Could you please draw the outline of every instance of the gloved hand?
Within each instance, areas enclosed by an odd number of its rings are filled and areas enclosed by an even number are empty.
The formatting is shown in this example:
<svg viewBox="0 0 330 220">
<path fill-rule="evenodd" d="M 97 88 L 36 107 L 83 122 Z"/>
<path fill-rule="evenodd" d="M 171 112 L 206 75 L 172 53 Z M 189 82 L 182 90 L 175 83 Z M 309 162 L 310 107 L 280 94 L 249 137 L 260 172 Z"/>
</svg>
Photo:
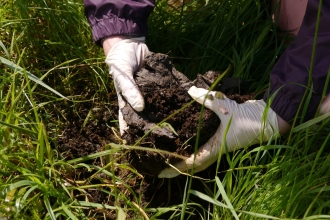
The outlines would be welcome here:
<svg viewBox="0 0 330 220">
<path fill-rule="evenodd" d="M 171 167 L 162 170 L 158 176 L 160 178 L 171 178 L 180 174 L 180 172 L 185 172 L 191 170 L 194 163 L 194 172 L 198 172 L 205 169 L 217 160 L 219 152 L 221 154 L 226 153 L 226 148 L 230 151 L 250 145 L 267 141 L 271 138 L 275 138 L 279 137 L 279 131 L 276 113 L 268 107 L 266 111 L 266 103 L 262 100 L 252 100 L 238 105 L 236 102 L 229 99 L 220 92 L 212 91 L 210 92 L 207 90 L 193 86 L 188 91 L 191 97 L 201 104 L 203 104 L 208 108 L 213 111 L 219 116 L 221 123 L 215 134 L 204 145 L 200 147 L 196 155 L 192 154 L 189 158 L 174 165 L 175 169 Z M 228 125 L 229 129 L 225 138 L 224 136 Z"/>
<path fill-rule="evenodd" d="M 133 74 L 141 68 L 143 64 L 143 60 L 149 52 L 148 48 L 144 42 L 146 38 L 142 37 L 137 38 L 132 38 L 121 40 L 114 45 L 110 50 L 107 55 L 105 62 L 109 65 L 109 71 L 113 78 L 118 98 L 119 110 L 119 119 L 120 133 L 122 134 L 128 128 L 127 124 L 124 120 L 121 110 L 126 104 L 125 100 L 137 111 L 142 111 L 144 108 L 144 100 L 133 78 Z"/>
</svg>

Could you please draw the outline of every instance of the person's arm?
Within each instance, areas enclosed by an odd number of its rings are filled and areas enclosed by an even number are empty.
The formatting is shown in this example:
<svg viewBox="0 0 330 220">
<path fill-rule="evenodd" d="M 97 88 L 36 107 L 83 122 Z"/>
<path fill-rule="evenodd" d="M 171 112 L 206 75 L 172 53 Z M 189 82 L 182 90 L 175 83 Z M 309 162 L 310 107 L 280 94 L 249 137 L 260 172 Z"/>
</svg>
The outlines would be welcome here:
<svg viewBox="0 0 330 220">
<path fill-rule="evenodd" d="M 280 30 L 281 31 L 292 34 L 292 35 L 296 36 L 298 33 L 302 24 L 306 9 L 308 0 L 272 0 L 272 6 L 273 14 L 274 12 L 273 18 L 277 23 L 278 26 Z"/>
<path fill-rule="evenodd" d="M 140 92 L 133 79 L 133 74 L 141 68 L 144 58 L 149 52 L 148 48 L 144 42 L 147 35 L 147 20 L 154 7 L 154 0 L 102 0 L 84 0 L 84 7 L 85 15 L 90 24 L 94 40 L 97 45 L 103 47 L 106 58 L 105 62 L 109 65 L 109 72 L 113 79 L 118 98 L 119 112 L 119 124 L 121 135 L 128 128 L 126 123 L 123 118 L 121 110 L 127 102 L 137 111 L 142 111 L 144 107 L 144 100 Z"/>
<path fill-rule="evenodd" d="M 316 115 L 318 107 L 322 99 L 323 90 L 327 85 L 326 92 L 330 93 L 330 86 L 325 84 L 330 66 L 330 33 L 329 29 L 330 17 L 330 1 L 323 1 L 321 9 L 320 18 L 316 36 L 317 19 L 320 1 L 316 0 L 309 0 L 307 4 L 306 12 L 299 31 L 295 39 L 286 49 L 273 68 L 270 74 L 270 85 L 269 89 L 264 96 L 264 101 L 268 100 L 272 95 L 276 94 L 272 101 L 271 108 L 286 122 L 291 125 L 295 122 L 295 126 L 301 123 L 311 119 Z M 306 106 L 305 113 L 297 112 L 301 103 Z M 308 93 L 312 91 L 307 99 L 303 100 L 306 89 Z M 327 112 L 325 103 L 320 110 L 323 112 Z M 295 10 L 296 6 L 292 6 L 291 10 Z M 315 48 L 315 55 L 312 55 Z M 308 101 L 307 105 L 304 103 Z"/>
<path fill-rule="evenodd" d="M 204 170 L 218 159 L 218 156 L 237 149 L 246 147 L 250 145 L 262 143 L 280 137 L 281 126 L 278 122 L 278 118 L 276 114 L 272 109 L 268 108 L 266 103 L 262 100 L 251 100 L 241 104 L 237 104 L 235 101 L 228 99 L 223 93 L 216 91 L 211 91 L 193 86 L 189 90 L 188 92 L 191 97 L 198 102 L 216 113 L 220 119 L 221 123 L 216 132 L 204 145 L 199 148 L 197 152 L 186 159 L 174 164 L 170 167 L 163 170 L 158 174 L 158 178 L 172 178 L 182 173 L 189 172 L 194 166 L 194 173 Z"/>
<path fill-rule="evenodd" d="M 149 16 L 153 10 L 154 6 L 154 0 L 141 0 L 137 1 L 129 0 L 110 0 L 106 1 L 94 0 L 84 0 L 84 9 L 85 15 L 91 27 L 92 32 L 95 43 L 99 46 L 102 46 L 102 40 L 108 37 L 113 36 L 138 37 L 142 36 L 146 37 L 148 32 L 147 25 L 147 21 Z"/>
<path fill-rule="evenodd" d="M 242 104 L 238 104 L 230 100 L 220 93 L 191 87 L 189 94 L 198 102 L 215 112 L 222 121 L 215 135 L 194 154 L 182 161 L 160 172 L 159 177 L 164 178 L 170 178 L 191 170 L 194 165 L 194 172 L 201 171 L 217 160 L 219 154 L 248 146 L 252 144 L 264 142 L 277 137 L 289 131 L 296 116 L 299 118 L 295 125 L 299 124 L 313 118 L 317 112 L 318 107 L 323 97 L 322 96 L 325 85 L 327 94 L 330 93 L 330 86 L 325 84 L 330 66 L 329 62 L 330 58 L 330 32 L 328 27 L 330 22 L 330 1 L 323 1 L 320 17 L 316 46 L 316 51 L 312 67 L 311 62 L 313 50 L 318 9 L 320 2 L 317 0 L 309 0 L 307 6 L 306 12 L 299 32 L 294 41 L 281 56 L 271 73 L 270 86 L 269 90 L 265 94 L 263 100 L 255 100 L 246 102 Z M 303 98 L 306 90 L 313 89 L 304 115 L 299 112 L 297 112 L 301 103 L 305 104 Z M 324 114 L 330 111 L 330 95 L 328 95 L 323 101 L 320 107 L 320 113 Z M 311 76 L 311 87 L 307 88 L 309 79 Z M 310 77 L 309 69 L 313 69 Z M 270 108 L 265 103 L 270 102 Z"/>
<path fill-rule="evenodd" d="M 115 35 L 117 36 L 113 36 L 105 38 L 102 42 L 102 46 L 104 51 L 105 56 L 107 56 L 112 47 L 119 42 L 125 39 L 126 39 L 128 38 L 123 35 Z"/>
</svg>

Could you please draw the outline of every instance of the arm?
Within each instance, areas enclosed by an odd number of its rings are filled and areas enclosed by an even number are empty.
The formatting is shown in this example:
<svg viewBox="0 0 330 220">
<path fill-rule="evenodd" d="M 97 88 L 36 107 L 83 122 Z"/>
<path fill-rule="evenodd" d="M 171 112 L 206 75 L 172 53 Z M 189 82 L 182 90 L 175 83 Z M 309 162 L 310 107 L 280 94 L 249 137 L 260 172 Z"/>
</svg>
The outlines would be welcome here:
<svg viewBox="0 0 330 220">
<path fill-rule="evenodd" d="M 127 101 L 136 111 L 142 111 L 144 107 L 144 100 L 139 90 L 134 81 L 133 74 L 141 68 L 144 58 L 149 52 L 148 48 L 144 42 L 147 32 L 147 20 L 154 7 L 154 0 L 84 0 L 84 11 L 90 25 L 95 43 L 99 46 L 103 47 L 106 58 L 105 62 L 109 65 L 109 72 L 113 79 L 118 98 L 119 112 L 119 124 L 121 135 L 128 128 L 126 123 L 123 119 L 121 109 L 125 106 Z"/>
<path fill-rule="evenodd" d="M 330 49 L 330 34 L 329 30 L 330 14 L 330 5 L 329 1 L 323 1 L 320 18 L 317 37 L 315 33 L 318 11 L 319 1 L 315 0 L 309 0 L 307 4 L 306 12 L 299 31 L 294 41 L 287 48 L 280 57 L 270 74 L 270 87 L 263 97 L 265 101 L 271 96 L 277 92 L 276 96 L 272 102 L 271 107 L 282 119 L 290 124 L 293 124 L 295 117 L 299 117 L 295 125 L 313 118 L 317 112 L 317 108 L 322 99 L 323 89 L 327 86 L 326 91 L 329 94 L 330 86 L 325 84 L 329 69 Z M 306 112 L 303 116 L 301 111 L 297 112 L 301 103 L 308 101 L 303 99 L 306 88 L 308 93 L 310 88 L 312 91 L 307 108 Z M 315 38 L 316 48 L 314 57 L 312 55 Z M 321 111 L 326 112 L 324 105 Z"/>
<path fill-rule="evenodd" d="M 322 94 L 325 87 L 328 95 L 323 101 L 320 107 L 320 113 L 324 114 L 330 111 L 330 86 L 325 84 L 329 69 L 330 49 L 329 39 L 330 33 L 328 28 L 330 21 L 330 1 L 323 1 L 316 45 L 316 52 L 313 65 L 311 63 L 319 1 L 315 0 L 309 0 L 307 6 L 306 12 L 299 32 L 295 40 L 286 50 L 281 56 L 271 73 L 270 88 L 265 94 L 263 100 L 259 100 L 249 101 L 242 104 L 237 104 L 218 92 L 209 92 L 203 89 L 191 88 L 188 93 L 198 102 L 215 112 L 221 120 L 220 126 L 215 135 L 205 144 L 199 149 L 196 155 L 192 155 L 184 161 L 174 164 L 175 168 L 171 167 L 164 169 L 158 176 L 169 178 L 177 176 L 182 172 L 192 169 L 193 165 L 196 172 L 201 171 L 218 159 L 218 155 L 226 151 L 222 148 L 226 146 L 229 152 L 252 144 L 264 142 L 276 138 L 289 131 L 296 115 L 300 118 L 295 125 L 313 118 L 317 112 L 318 107 L 322 99 Z M 302 115 L 298 110 L 309 82 L 309 69 L 312 68 L 311 81 L 310 89 L 314 90 L 309 98 L 306 114 Z M 268 111 L 266 107 L 267 100 L 274 94 L 276 94 L 275 98 L 271 101 Z M 228 134 L 224 132 L 228 127 Z"/>
<path fill-rule="evenodd" d="M 308 0 L 292 0 L 288 1 L 276 0 L 272 0 L 272 8 L 274 12 L 274 19 L 278 21 L 277 22 L 278 26 L 282 32 L 287 32 L 296 36 L 301 26 L 303 18 L 305 14 L 306 9 Z"/>
<path fill-rule="evenodd" d="M 153 10 L 154 6 L 154 0 L 142 0 L 138 1 L 126 0 L 110 0 L 106 1 L 94 0 L 84 0 L 84 9 L 85 15 L 91 27 L 93 36 L 95 42 L 98 46 L 102 46 L 101 41 L 107 37 L 114 36 L 123 35 L 127 37 L 132 37 L 147 36 L 147 20 L 149 16 Z"/>
</svg>

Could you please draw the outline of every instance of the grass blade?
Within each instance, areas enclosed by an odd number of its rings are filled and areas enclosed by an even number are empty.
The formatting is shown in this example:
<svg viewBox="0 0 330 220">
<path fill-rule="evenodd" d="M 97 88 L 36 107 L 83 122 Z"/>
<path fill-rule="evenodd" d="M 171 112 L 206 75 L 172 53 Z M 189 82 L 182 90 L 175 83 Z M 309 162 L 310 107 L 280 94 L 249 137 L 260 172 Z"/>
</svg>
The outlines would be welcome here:
<svg viewBox="0 0 330 220">
<path fill-rule="evenodd" d="M 230 210 L 232 213 L 235 219 L 238 220 L 239 218 L 236 212 L 235 211 L 235 210 L 226 193 L 224 188 L 219 178 L 217 176 L 215 177 L 216 183 L 217 185 L 222 196 L 222 197 L 226 202 L 226 203 L 230 209 Z"/>
<path fill-rule="evenodd" d="M 31 135 L 37 135 L 37 132 L 32 131 L 28 129 L 19 127 L 15 125 L 4 122 L 0 120 L 0 124 L 4 125 L 11 128 L 19 131 L 26 134 Z"/>
<path fill-rule="evenodd" d="M 52 208 L 50 204 L 48 196 L 44 196 L 44 203 L 46 207 L 47 211 L 48 209 L 48 214 L 49 214 L 52 220 L 56 220 L 56 218 Z"/>
<path fill-rule="evenodd" d="M 3 50 L 8 58 L 10 57 L 9 53 L 2 41 L 0 41 L 0 46 Z"/>
<path fill-rule="evenodd" d="M 117 210 L 117 207 L 111 206 L 104 204 L 95 203 L 91 202 L 79 201 L 79 203 L 78 201 L 79 205 L 86 207 L 97 208 L 104 209 Z"/>
<path fill-rule="evenodd" d="M 42 81 L 37 77 L 31 73 L 25 70 L 14 63 L 13 62 L 6 59 L 2 57 L 0 57 L 0 61 L 7 66 L 15 71 L 17 71 L 22 74 L 24 74 L 25 71 L 27 74 L 29 79 L 42 86 L 64 99 L 68 100 L 70 100 L 55 90 L 50 87 Z"/>
<path fill-rule="evenodd" d="M 70 219 L 74 220 L 78 220 L 79 219 L 75 216 L 74 215 L 67 207 L 65 204 L 62 204 L 62 208 L 65 213 L 67 214 Z"/>
<path fill-rule="evenodd" d="M 310 120 L 306 122 L 295 127 L 293 130 L 294 134 L 296 132 L 298 132 L 302 130 L 312 126 L 319 122 L 323 121 L 329 117 L 330 116 L 330 112 L 325 114 Z"/>
</svg>

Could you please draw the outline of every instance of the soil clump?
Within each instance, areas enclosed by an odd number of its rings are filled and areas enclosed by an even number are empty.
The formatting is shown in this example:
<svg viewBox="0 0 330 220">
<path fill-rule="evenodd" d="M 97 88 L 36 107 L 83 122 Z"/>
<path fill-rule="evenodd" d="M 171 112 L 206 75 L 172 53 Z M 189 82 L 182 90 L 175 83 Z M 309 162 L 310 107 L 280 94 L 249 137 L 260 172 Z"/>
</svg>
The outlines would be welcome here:
<svg viewBox="0 0 330 220">
<path fill-rule="evenodd" d="M 148 121 L 145 126 L 153 126 L 179 109 L 192 100 L 186 92 L 192 84 L 199 87 L 208 88 L 220 74 L 219 72 L 211 71 L 197 77 L 193 82 L 182 74 L 176 71 L 168 56 L 160 54 L 152 54 L 146 60 L 145 66 L 136 76 L 136 80 L 145 99 L 146 109 L 139 115 L 134 115 L 138 120 L 129 122 L 131 131 L 123 136 L 128 142 L 133 144 L 144 135 L 145 129 L 150 128 L 139 125 L 140 121 Z M 105 150 L 105 146 L 110 143 L 122 143 L 122 139 L 118 135 L 117 125 L 113 121 L 118 118 L 118 109 L 116 93 L 109 85 L 108 91 L 114 91 L 109 93 L 108 102 L 95 101 L 77 102 L 73 108 L 71 103 L 62 103 L 61 112 L 68 121 L 62 128 L 60 136 L 56 137 L 56 148 L 65 160 L 78 158 Z M 128 151 L 127 157 L 112 158 L 118 164 L 129 164 L 145 175 L 136 175 L 126 168 L 118 167 L 113 171 L 118 180 L 122 180 L 126 184 L 120 184 L 116 187 L 129 201 L 135 201 L 134 195 L 139 195 L 140 206 L 149 208 L 166 207 L 182 203 L 187 178 L 183 175 L 171 180 L 165 180 L 155 177 L 160 169 L 165 166 L 165 159 L 157 154 L 143 151 Z M 194 124 L 198 122 L 201 108 L 199 104 L 195 102 L 167 121 L 176 131 L 179 135 L 175 135 L 165 127 L 165 135 L 158 130 L 149 135 L 139 144 L 140 146 L 155 147 L 187 156 L 194 151 L 195 138 L 198 126 Z M 85 168 L 76 168 L 63 174 L 65 179 L 75 185 L 82 181 L 86 184 L 99 184 L 115 181 L 109 177 L 101 174 L 95 175 L 96 171 Z M 115 201 L 115 197 L 111 193 L 107 193 L 109 188 L 98 187 L 85 189 L 86 195 L 76 191 L 75 197 L 79 200 L 111 205 L 121 204 L 126 207 L 125 201 Z M 238 95 L 239 91 L 243 94 L 247 94 L 248 87 L 237 79 L 223 78 L 214 90 L 223 91 L 228 96 L 240 103 L 252 98 L 252 95 Z M 202 138 L 199 143 L 205 142 L 212 134 L 212 129 L 216 129 L 220 122 L 217 116 L 212 112 L 205 108 L 203 118 L 201 132 L 207 128 L 209 133 L 200 133 Z M 73 91 L 74 95 L 82 96 L 86 100 L 91 100 L 96 92 L 93 88 L 93 82 L 86 80 Z M 116 219 L 116 211 L 95 209 L 88 215 L 99 216 L 101 220 L 105 215 L 107 219 Z M 211 166 L 206 170 L 201 172 L 197 175 L 206 179 L 213 179 L 215 174 L 215 166 Z M 192 188 L 204 192 L 205 184 L 212 189 L 212 183 L 206 183 L 194 178 Z M 107 163 L 103 157 L 84 162 L 96 166 L 103 167 Z M 163 78 L 162 74 L 173 74 L 173 79 L 164 77 L 164 84 L 156 91 L 153 84 L 159 85 L 159 77 Z M 127 118 L 132 113 L 128 104 L 124 110 Z M 154 75 L 153 80 L 146 81 L 143 77 L 152 78 L 146 74 Z M 220 171 L 228 168 L 225 163 L 220 165 Z M 197 200 L 199 204 L 207 206 L 205 201 Z M 127 213 L 129 219 L 134 219 L 133 213 Z M 190 143 L 184 143 L 191 137 Z M 165 112 L 165 107 L 171 110 Z M 191 124 L 185 124 L 187 120 Z M 193 196 L 190 200 L 196 200 Z M 148 84 L 143 86 L 143 82 Z M 166 215 L 161 217 L 166 219 Z"/>
<path fill-rule="evenodd" d="M 193 85 L 200 88 L 209 89 L 214 82 L 221 76 L 221 72 L 209 71 L 202 75 L 199 73 L 194 81 L 189 80 L 185 75 L 177 71 L 167 55 L 152 53 L 146 57 L 143 68 L 135 74 L 134 78 L 145 100 L 145 109 L 141 112 L 136 112 L 128 103 L 122 110 L 123 116 L 129 127 L 129 128 L 122 137 L 131 145 L 136 144 L 140 146 L 159 149 L 177 153 L 187 157 L 194 152 L 198 128 L 200 133 L 198 143 L 198 147 L 207 142 L 214 134 L 220 124 L 220 119 L 214 112 L 206 108 L 203 109 L 200 127 L 199 123 L 202 107 L 199 103 L 193 101 L 188 92 L 189 88 Z M 164 154 L 157 153 L 149 151 L 132 151 L 129 155 L 130 163 L 143 175 L 148 174 L 153 176 L 157 176 L 159 172 L 168 166 L 167 163 L 173 164 L 180 159 Z M 219 91 L 231 94 L 235 92 L 239 87 L 239 80 L 234 78 L 223 78 L 213 89 Z M 162 121 L 167 123 L 160 126 L 155 126 Z"/>
</svg>

